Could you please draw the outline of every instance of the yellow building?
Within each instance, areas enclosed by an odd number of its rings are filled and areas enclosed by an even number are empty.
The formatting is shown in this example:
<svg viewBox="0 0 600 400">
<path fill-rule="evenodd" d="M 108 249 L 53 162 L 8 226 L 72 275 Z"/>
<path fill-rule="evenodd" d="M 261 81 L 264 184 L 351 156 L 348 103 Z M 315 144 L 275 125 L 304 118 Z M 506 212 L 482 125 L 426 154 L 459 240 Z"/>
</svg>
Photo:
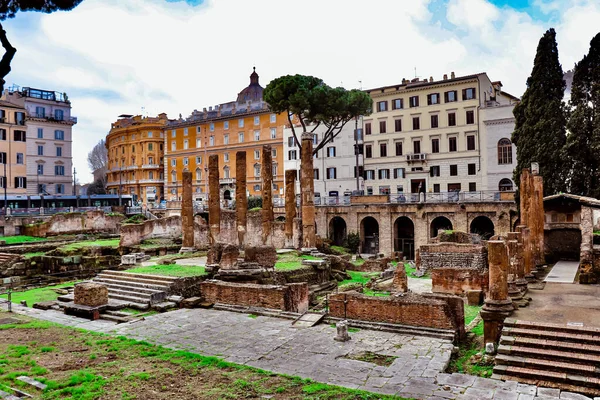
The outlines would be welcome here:
<svg viewBox="0 0 600 400">
<path fill-rule="evenodd" d="M 167 121 L 167 117 L 164 113 L 154 117 L 123 115 L 113 124 L 106 140 L 106 144 L 108 151 L 108 162 L 107 187 L 110 194 L 127 194 L 134 195 L 134 199 L 141 201 L 145 204 L 157 202 L 164 197 L 164 178 L 163 173 L 164 151 L 164 134 L 163 129 Z"/>
<path fill-rule="evenodd" d="M 181 181 L 183 170 L 193 172 L 194 200 L 206 200 L 208 191 L 208 157 L 216 153 L 219 157 L 219 172 L 221 187 L 221 198 L 227 200 L 235 198 L 235 164 L 236 152 L 242 150 L 246 153 L 247 195 L 260 196 L 262 188 L 261 181 L 262 146 L 268 144 L 272 146 L 273 170 L 273 198 L 283 197 L 284 183 L 283 144 L 283 129 L 288 120 L 284 114 L 278 115 L 270 112 L 268 106 L 262 99 L 263 88 L 259 85 L 259 75 L 254 71 L 250 77 L 250 85 L 242 90 L 235 101 L 208 108 L 201 112 L 196 110 L 186 119 L 168 121 L 164 128 L 165 138 L 165 180 L 167 200 L 180 200 L 182 193 Z"/>
<path fill-rule="evenodd" d="M 5 187 L 7 195 L 26 195 L 27 189 L 26 144 L 26 112 L 22 101 L 13 101 L 11 92 L 10 96 L 7 91 L 0 101 L 0 197 L 4 196 Z"/>
</svg>

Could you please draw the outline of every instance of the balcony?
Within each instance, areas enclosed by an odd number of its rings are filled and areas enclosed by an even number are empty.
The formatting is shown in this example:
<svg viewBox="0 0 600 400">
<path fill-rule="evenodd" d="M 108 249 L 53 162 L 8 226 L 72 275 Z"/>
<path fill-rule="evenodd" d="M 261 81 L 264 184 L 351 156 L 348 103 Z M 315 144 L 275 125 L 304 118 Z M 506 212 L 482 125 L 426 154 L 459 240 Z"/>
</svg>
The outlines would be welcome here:
<svg viewBox="0 0 600 400">
<path fill-rule="evenodd" d="M 235 184 L 235 178 L 222 178 L 220 179 L 219 180 L 219 184 L 223 185 L 228 184 Z"/>
<path fill-rule="evenodd" d="M 163 180 L 161 179 L 141 179 L 138 181 L 140 184 L 149 183 L 153 183 L 162 184 L 163 182 Z"/>
<path fill-rule="evenodd" d="M 409 153 L 411 154 L 407 154 L 406 157 L 407 162 L 411 163 L 414 162 L 425 162 L 427 158 L 427 154 L 425 153 Z"/>
<path fill-rule="evenodd" d="M 158 164 L 143 164 L 142 167 L 142 169 L 157 169 L 162 167 Z"/>
</svg>

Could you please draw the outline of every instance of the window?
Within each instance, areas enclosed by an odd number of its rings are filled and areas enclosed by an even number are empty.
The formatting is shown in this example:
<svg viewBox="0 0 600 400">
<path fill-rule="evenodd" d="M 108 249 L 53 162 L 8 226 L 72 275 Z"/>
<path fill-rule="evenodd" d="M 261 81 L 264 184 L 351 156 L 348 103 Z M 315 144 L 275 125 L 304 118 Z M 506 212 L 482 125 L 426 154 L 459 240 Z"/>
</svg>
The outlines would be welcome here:
<svg viewBox="0 0 600 400">
<path fill-rule="evenodd" d="M 440 193 L 440 184 L 434 184 L 433 187 L 433 191 L 436 193 Z"/>
<path fill-rule="evenodd" d="M 472 110 L 468 110 L 470 111 L 466 111 L 466 124 L 474 124 L 474 111 Z"/>
<path fill-rule="evenodd" d="M 38 145 L 37 148 L 37 155 L 39 156 L 43 156 L 44 154 L 44 146 L 42 145 Z"/>
<path fill-rule="evenodd" d="M 38 128 L 37 131 L 37 138 L 42 139 L 43 139 L 43 128 Z"/>
<path fill-rule="evenodd" d="M 373 195 L 373 187 L 369 186 L 367 188 L 367 195 Z"/>
<path fill-rule="evenodd" d="M 224 144 L 227 145 L 229 144 L 229 135 L 227 134 L 226 133 L 223 137 Z"/>
<path fill-rule="evenodd" d="M 456 114 L 454 113 L 448 113 L 448 126 L 456 126 Z"/>
<path fill-rule="evenodd" d="M 255 116 L 254 119 L 254 125 L 259 125 L 260 123 L 260 118 L 259 116 Z"/>
<path fill-rule="evenodd" d="M 270 114 L 270 123 L 276 123 L 276 114 Z"/>
<path fill-rule="evenodd" d="M 414 107 L 418 107 L 419 105 L 419 97 L 417 96 L 411 96 L 409 99 L 409 105 L 411 108 Z"/>
<path fill-rule="evenodd" d="M 334 167 L 330 167 L 326 169 L 326 173 L 327 179 L 336 179 L 336 168 Z"/>
<path fill-rule="evenodd" d="M 440 166 L 431 166 L 430 169 L 430 176 L 433 177 L 439 177 L 440 175 Z"/>
<path fill-rule="evenodd" d="M 171 150 L 174 151 L 176 150 L 176 143 L 177 142 L 173 141 L 171 143 Z"/>
<path fill-rule="evenodd" d="M 258 192 L 259 191 L 261 190 L 261 186 L 260 184 L 256 184 L 255 186 L 254 184 L 254 191 Z"/>
<path fill-rule="evenodd" d="M 370 123 L 365 123 L 365 135 L 371 135 L 371 123 L 369 122 Z"/>
<path fill-rule="evenodd" d="M 176 136 L 176 130 L 172 130 L 171 133 L 172 138 L 175 138 Z"/>
<path fill-rule="evenodd" d="M 64 184 L 56 184 L 56 193 L 59 194 L 64 194 L 65 190 L 64 192 Z"/>
<path fill-rule="evenodd" d="M 260 151 L 258 150 L 254 150 L 254 159 L 258 160 L 259 158 L 260 160 Z"/>
<path fill-rule="evenodd" d="M 238 134 L 238 141 L 239 143 L 243 143 L 244 141 L 244 133 L 242 132 Z"/>
<path fill-rule="evenodd" d="M 37 174 L 39 175 L 43 175 L 44 173 L 44 165 L 42 164 L 37 164 Z"/>
<path fill-rule="evenodd" d="M 386 121 L 379 121 L 379 129 L 380 133 L 386 133 Z"/>
<path fill-rule="evenodd" d="M 230 178 L 230 168 L 227 166 L 226 165 L 223 169 L 223 178 L 227 179 Z"/>
<path fill-rule="evenodd" d="M 413 143 L 413 151 L 416 155 L 417 154 L 421 153 L 420 141 L 419 140 L 415 140 Z"/>
<path fill-rule="evenodd" d="M 394 122 L 395 128 L 395 132 L 401 132 L 402 130 L 402 121 L 400 119 L 396 119 Z"/>
<path fill-rule="evenodd" d="M 432 105 L 439 104 L 440 102 L 440 97 L 439 93 L 435 93 L 427 95 L 428 101 L 428 105 Z"/>
<path fill-rule="evenodd" d="M 189 165 L 189 161 L 188 157 L 184 157 L 183 160 L 183 164 L 184 166 L 188 166 Z"/>
<path fill-rule="evenodd" d="M 468 89 L 463 89 L 462 94 L 462 100 L 468 100 L 475 99 L 476 97 L 475 88 L 466 88 Z"/>
<path fill-rule="evenodd" d="M 439 139 L 435 138 L 431 140 L 432 148 L 432 153 L 439 153 Z"/>
<path fill-rule="evenodd" d="M 152 138 L 153 136 L 153 132 L 151 131 L 150 130 L 147 134 L 148 139 L 149 138 Z"/>
<path fill-rule="evenodd" d="M 402 142 L 395 142 L 395 155 L 398 156 L 402 156 L 403 154 L 403 146 Z"/>
<path fill-rule="evenodd" d="M 197 148 L 201 148 L 201 140 L 202 139 L 198 138 L 196 140 L 196 146 Z"/>
<path fill-rule="evenodd" d="M 21 112 L 15 112 L 15 123 L 18 125 L 25 125 L 25 113 Z"/>
<path fill-rule="evenodd" d="M 468 164 L 468 175 L 476 175 L 476 165 L 475 163 L 472 163 Z"/>
<path fill-rule="evenodd" d="M 255 132 L 254 130 L 254 140 L 256 141 L 260 141 L 260 131 L 256 130 Z"/>
<path fill-rule="evenodd" d="M 17 141 L 26 142 L 26 133 L 27 132 L 18 130 L 20 131 L 15 130 L 14 133 L 14 141 Z"/>
<path fill-rule="evenodd" d="M 387 157 L 387 143 L 381 143 L 379 144 L 380 148 L 380 157 Z"/>
<path fill-rule="evenodd" d="M 202 156 L 196 156 L 196 164 L 202 164 Z"/>
<path fill-rule="evenodd" d="M 392 101 L 392 109 L 395 110 L 399 109 L 403 109 L 403 99 L 395 99 L 393 100 Z"/>
<path fill-rule="evenodd" d="M 272 139 L 276 139 L 276 128 L 270 128 L 270 138 Z"/>
<path fill-rule="evenodd" d="M 153 143 L 148 143 L 148 151 L 153 151 Z"/>
<path fill-rule="evenodd" d="M 214 132 L 214 123 L 210 123 L 209 126 L 209 131 Z"/>
<path fill-rule="evenodd" d="M 16 160 L 17 164 L 24 164 L 24 154 L 22 153 L 16 153 Z"/>
<path fill-rule="evenodd" d="M 176 171 L 172 171 L 171 174 L 171 180 L 172 182 L 176 182 L 177 178 Z"/>
<path fill-rule="evenodd" d="M 55 110 L 55 113 L 54 118 L 59 121 L 62 121 L 64 118 L 64 114 L 63 110 Z"/>
<path fill-rule="evenodd" d="M 174 167 L 176 166 L 177 161 L 174 157 L 171 162 L 171 166 Z"/>
<path fill-rule="evenodd" d="M 62 157 L 62 147 L 58 146 L 56 148 L 56 156 L 58 157 Z"/>
<path fill-rule="evenodd" d="M 473 135 L 468 135 L 467 138 L 467 150 L 475 150 L 475 136 Z"/>
<path fill-rule="evenodd" d="M 511 180 L 507 178 L 503 178 L 499 183 L 499 191 L 512 191 L 513 189 L 513 185 Z"/>
<path fill-rule="evenodd" d="M 188 149 L 189 147 L 189 143 L 187 139 L 185 141 L 184 139 L 183 148 L 184 149 Z"/>
<path fill-rule="evenodd" d="M 450 137 L 449 140 L 449 151 L 452 152 L 456 152 L 457 150 L 457 138 L 455 137 Z"/>
<path fill-rule="evenodd" d="M 272 173 L 273 177 L 276 177 L 277 175 L 278 168 L 277 164 L 273 164 L 272 169 Z M 274 189 L 278 189 L 277 188 L 274 184 Z"/>
<path fill-rule="evenodd" d="M 39 118 L 44 118 L 45 116 L 45 108 L 43 107 L 38 107 L 40 106 L 36 107 L 36 117 Z"/>
<path fill-rule="evenodd" d="M 457 101 L 457 91 L 449 91 L 444 93 L 445 103 L 453 102 Z"/>
<path fill-rule="evenodd" d="M 153 171 L 149 171 L 148 176 L 149 179 L 154 179 L 154 173 Z"/>
<path fill-rule="evenodd" d="M 313 169 L 313 179 L 318 180 L 319 178 L 319 169 Z"/>
<path fill-rule="evenodd" d="M 335 157 L 336 155 L 336 147 L 332 147 L 334 146 L 330 147 L 327 147 L 327 157 Z"/>
<path fill-rule="evenodd" d="M 272 149 L 272 158 L 276 158 L 277 156 L 277 149 Z"/>
<path fill-rule="evenodd" d="M 0 129 L 0 140 L 6 140 L 6 130 L 4 129 Z"/>
<path fill-rule="evenodd" d="M 294 137 L 292 136 L 288 138 L 288 147 L 296 147 L 296 142 Z"/>
<path fill-rule="evenodd" d="M 188 127 L 184 128 L 184 136 L 188 136 L 188 128 L 186 128 Z"/>
<path fill-rule="evenodd" d="M 211 135 L 209 138 L 209 146 L 214 146 L 215 144 L 215 140 L 214 136 Z"/>
<path fill-rule="evenodd" d="M 38 184 L 38 194 L 43 194 L 47 193 L 46 190 L 46 185 L 44 184 Z M 0 186 L 0 187 L 4 187 L 2 186 Z"/>
<path fill-rule="evenodd" d="M 475 192 L 476 190 L 476 183 L 474 182 L 470 182 L 469 185 L 469 191 L 471 192 Z"/>
<path fill-rule="evenodd" d="M 365 157 L 368 158 L 372 158 L 372 144 L 371 146 L 370 144 L 365 146 Z"/>
<path fill-rule="evenodd" d="M 62 176 L 66 175 L 65 174 L 65 167 L 62 165 L 55 165 L 55 175 Z"/>
<path fill-rule="evenodd" d="M 238 127 L 244 127 L 244 119 L 238 119 Z"/>
<path fill-rule="evenodd" d="M 388 169 L 382 169 L 378 170 L 378 179 L 389 179 L 390 173 L 389 174 L 390 170 Z"/>
<path fill-rule="evenodd" d="M 498 164 L 501 165 L 508 164 L 512 164 L 512 144 L 510 140 L 506 138 L 502 138 L 498 143 Z"/>
<path fill-rule="evenodd" d="M 392 171 L 394 171 L 394 179 L 401 179 L 405 178 L 405 169 L 403 168 L 396 168 Z"/>
<path fill-rule="evenodd" d="M 458 174 L 458 172 L 457 165 L 450 165 L 450 176 L 457 176 Z"/>
<path fill-rule="evenodd" d="M 431 128 L 437 128 L 438 126 L 438 115 L 431 115 Z"/>
<path fill-rule="evenodd" d="M 148 164 L 152 165 L 153 163 L 153 157 L 148 157 Z"/>
<path fill-rule="evenodd" d="M 255 164 L 254 167 L 254 175 L 255 177 L 259 177 L 261 172 L 261 166 L 259 164 Z"/>
<path fill-rule="evenodd" d="M 413 130 L 419 130 L 420 128 L 420 118 L 418 117 L 413 117 L 412 122 L 413 120 Z"/>
<path fill-rule="evenodd" d="M 387 107 L 388 105 L 387 101 L 379 101 L 381 102 L 377 102 L 377 111 L 380 112 L 387 111 Z"/>
<path fill-rule="evenodd" d="M 201 180 L 202 178 L 202 170 L 199 168 L 198 167 L 195 171 L 195 176 L 196 180 Z"/>
<path fill-rule="evenodd" d="M 297 160 L 297 151 L 295 150 L 291 150 L 289 151 L 288 152 L 288 159 L 291 160 Z"/>
<path fill-rule="evenodd" d="M 373 170 L 365 170 L 365 180 L 374 180 L 375 178 L 375 171 Z"/>
</svg>

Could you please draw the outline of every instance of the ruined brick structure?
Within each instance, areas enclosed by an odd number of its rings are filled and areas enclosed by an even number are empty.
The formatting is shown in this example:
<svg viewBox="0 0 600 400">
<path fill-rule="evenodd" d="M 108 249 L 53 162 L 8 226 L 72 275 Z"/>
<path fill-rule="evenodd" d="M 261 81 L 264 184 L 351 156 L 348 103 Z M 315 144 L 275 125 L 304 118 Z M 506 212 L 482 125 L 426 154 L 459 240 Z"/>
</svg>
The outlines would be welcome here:
<svg viewBox="0 0 600 400">
<path fill-rule="evenodd" d="M 219 179 L 219 170 L 218 155 L 213 154 L 209 156 L 209 222 L 210 234 L 209 239 L 210 243 L 217 243 L 220 231 L 220 215 L 221 211 L 220 204 Z"/>
<path fill-rule="evenodd" d="M 238 151 L 236 154 L 236 218 L 236 227 L 238 239 L 238 245 L 243 247 L 247 226 L 247 212 L 246 175 L 246 151 Z"/>
<path fill-rule="evenodd" d="M 181 252 L 191 251 L 194 247 L 194 214 L 192 196 L 192 173 L 189 171 L 182 171 L 182 178 L 183 191 L 182 198 L 182 212 L 181 216 L 182 228 L 182 245 Z"/>
<path fill-rule="evenodd" d="M 262 180 L 262 209 L 261 213 L 262 219 L 262 243 L 267 245 L 267 241 L 271 234 L 272 227 L 274 220 L 273 204 L 272 195 L 273 178 L 272 149 L 270 145 L 263 145 L 262 150 L 262 166 L 261 170 Z"/>
</svg>

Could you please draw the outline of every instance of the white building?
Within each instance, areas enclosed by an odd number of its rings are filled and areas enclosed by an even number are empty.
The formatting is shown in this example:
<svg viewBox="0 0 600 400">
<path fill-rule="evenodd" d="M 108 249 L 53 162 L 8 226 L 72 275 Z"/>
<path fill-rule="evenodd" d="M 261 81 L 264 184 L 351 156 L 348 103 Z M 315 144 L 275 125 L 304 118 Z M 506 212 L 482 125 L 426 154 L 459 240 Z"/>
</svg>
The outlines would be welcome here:
<svg viewBox="0 0 600 400">
<path fill-rule="evenodd" d="M 355 133 L 356 124 L 354 120 L 349 121 L 335 138 L 316 154 L 313 161 L 314 175 L 315 197 L 337 197 L 357 190 L 357 185 L 360 191 L 363 187 L 363 179 L 360 173 L 363 165 L 363 155 L 355 156 L 355 144 L 362 145 L 361 132 L 362 121 L 358 120 L 359 141 L 355 141 Z M 298 171 L 298 178 L 300 173 L 300 151 L 294 140 L 291 128 L 287 127 L 284 130 L 284 169 L 289 170 L 293 169 Z M 322 141 L 325 127 L 319 127 L 315 132 L 315 146 Z M 301 127 L 296 127 L 296 133 L 300 141 Z M 355 172 L 358 161 L 359 173 L 358 182 Z M 296 193 L 300 193 L 299 179 L 297 180 Z M 311 125 L 306 130 L 312 130 Z"/>
</svg>

